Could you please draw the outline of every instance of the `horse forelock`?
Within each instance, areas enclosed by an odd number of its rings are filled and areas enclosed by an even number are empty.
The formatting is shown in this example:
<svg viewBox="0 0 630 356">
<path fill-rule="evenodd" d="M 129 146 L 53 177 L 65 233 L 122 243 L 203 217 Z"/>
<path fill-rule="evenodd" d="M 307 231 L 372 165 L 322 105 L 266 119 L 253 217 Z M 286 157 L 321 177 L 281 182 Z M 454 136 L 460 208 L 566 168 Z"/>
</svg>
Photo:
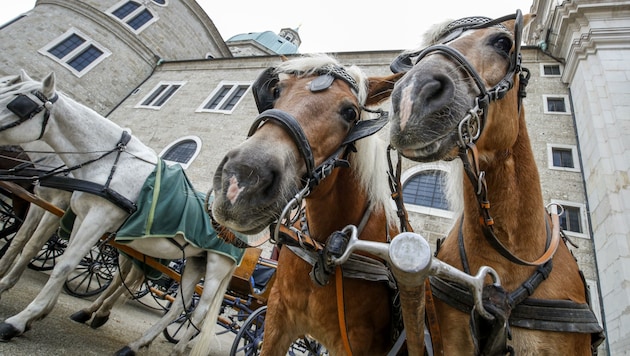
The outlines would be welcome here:
<svg viewBox="0 0 630 356">
<path fill-rule="evenodd" d="M 350 160 L 352 169 L 355 171 L 361 186 L 367 194 L 369 200 L 376 206 L 380 206 L 384 207 L 388 222 L 393 222 L 397 217 L 392 205 L 390 188 L 389 187 L 387 173 L 388 169 L 386 155 L 386 142 L 376 135 L 373 135 L 355 142 L 357 150 Z"/>
<path fill-rule="evenodd" d="M 367 96 L 367 92 L 368 82 L 367 77 L 360 68 L 354 65 L 350 66 L 342 66 L 337 59 L 330 55 L 326 54 L 309 54 L 283 62 L 277 67 L 276 72 L 280 74 L 283 73 L 300 73 L 300 76 L 309 76 L 331 65 L 343 68 L 357 83 L 359 90 L 357 94 L 358 99 L 361 104 L 365 103 Z"/>
<path fill-rule="evenodd" d="M 22 93 L 30 92 L 34 90 L 40 90 L 42 86 L 41 82 L 31 81 L 20 81 L 16 83 L 12 83 L 12 80 L 4 81 L 5 78 L 0 79 L 0 97 L 8 95 L 16 95 Z M 16 77 L 12 77 L 9 79 L 13 79 Z"/>
</svg>

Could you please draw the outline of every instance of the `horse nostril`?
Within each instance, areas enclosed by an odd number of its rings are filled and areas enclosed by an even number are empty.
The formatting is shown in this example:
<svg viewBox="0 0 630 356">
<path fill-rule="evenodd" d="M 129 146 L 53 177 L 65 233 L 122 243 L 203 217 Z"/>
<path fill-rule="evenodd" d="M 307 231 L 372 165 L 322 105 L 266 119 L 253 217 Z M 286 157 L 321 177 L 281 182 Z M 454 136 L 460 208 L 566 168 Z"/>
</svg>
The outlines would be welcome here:
<svg viewBox="0 0 630 356">
<path fill-rule="evenodd" d="M 419 84 L 418 97 L 417 103 L 420 107 L 420 112 L 422 112 L 423 116 L 434 113 L 449 105 L 454 96 L 454 83 L 447 75 L 441 74 L 423 74 L 418 80 Z"/>
</svg>

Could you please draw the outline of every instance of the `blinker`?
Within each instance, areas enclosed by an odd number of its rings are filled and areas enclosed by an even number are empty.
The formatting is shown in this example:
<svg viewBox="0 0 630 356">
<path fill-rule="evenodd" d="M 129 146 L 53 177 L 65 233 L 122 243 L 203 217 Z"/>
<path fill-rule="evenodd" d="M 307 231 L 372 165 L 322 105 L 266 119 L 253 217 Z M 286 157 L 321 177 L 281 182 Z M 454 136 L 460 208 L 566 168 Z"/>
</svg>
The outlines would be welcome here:
<svg viewBox="0 0 630 356">
<path fill-rule="evenodd" d="M 20 93 L 17 97 L 7 104 L 7 108 L 16 115 L 22 120 L 25 120 L 30 118 L 41 111 L 42 107 L 27 96 Z"/>
<path fill-rule="evenodd" d="M 332 84 L 335 79 L 334 75 L 328 74 L 324 74 L 317 77 L 311 81 L 310 86 L 310 90 L 313 92 L 317 92 L 325 90 L 329 88 Z"/>
</svg>

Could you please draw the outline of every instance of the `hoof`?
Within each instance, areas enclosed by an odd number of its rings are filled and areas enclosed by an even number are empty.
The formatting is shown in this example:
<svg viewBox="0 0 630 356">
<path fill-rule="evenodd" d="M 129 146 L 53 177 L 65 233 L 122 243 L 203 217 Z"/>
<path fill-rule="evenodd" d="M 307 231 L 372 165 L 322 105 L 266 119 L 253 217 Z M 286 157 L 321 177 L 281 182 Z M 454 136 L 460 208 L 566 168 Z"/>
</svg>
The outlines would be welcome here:
<svg viewBox="0 0 630 356">
<path fill-rule="evenodd" d="M 0 324 L 0 340 L 3 341 L 8 341 L 14 337 L 20 335 L 21 333 L 19 330 L 12 325 L 4 322 Z"/>
<path fill-rule="evenodd" d="M 126 346 L 116 352 L 115 355 L 116 356 L 134 356 L 137 354 L 128 346 Z"/>
<path fill-rule="evenodd" d="M 109 319 L 109 314 L 102 316 L 98 316 L 94 317 L 94 318 L 90 324 L 90 327 L 94 329 L 96 329 L 100 327 L 106 323 Z"/>
<path fill-rule="evenodd" d="M 91 313 L 86 312 L 83 310 L 76 312 L 70 316 L 70 319 L 76 322 L 81 323 L 86 323 L 91 317 Z"/>
</svg>

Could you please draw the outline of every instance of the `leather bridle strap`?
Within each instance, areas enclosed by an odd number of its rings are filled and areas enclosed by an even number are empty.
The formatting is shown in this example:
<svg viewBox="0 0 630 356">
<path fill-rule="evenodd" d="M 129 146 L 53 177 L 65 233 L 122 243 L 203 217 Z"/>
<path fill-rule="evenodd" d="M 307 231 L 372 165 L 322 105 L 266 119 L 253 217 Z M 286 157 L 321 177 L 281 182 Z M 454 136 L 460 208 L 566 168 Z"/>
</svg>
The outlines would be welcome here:
<svg viewBox="0 0 630 356">
<path fill-rule="evenodd" d="M 256 118 L 249 131 L 247 137 L 251 137 L 258 129 L 263 124 L 270 119 L 279 124 L 289 133 L 289 135 L 296 145 L 305 162 L 306 166 L 307 174 L 311 174 L 314 169 L 314 160 L 311 148 L 309 143 L 299 124 L 295 118 L 289 114 L 279 109 L 270 109 L 263 112 Z"/>
<path fill-rule="evenodd" d="M 428 327 L 432 343 L 433 355 L 444 355 L 444 348 L 441 330 L 439 322 L 437 315 L 437 312 L 429 278 L 425 279 L 425 315 L 427 327 Z"/>
<path fill-rule="evenodd" d="M 336 289 L 338 318 L 342 341 L 347 355 L 352 356 L 353 355 L 349 339 L 347 330 L 347 326 L 345 318 L 345 307 L 344 300 L 343 283 L 343 279 L 342 270 L 340 265 L 338 265 L 335 272 L 336 276 Z"/>
</svg>

